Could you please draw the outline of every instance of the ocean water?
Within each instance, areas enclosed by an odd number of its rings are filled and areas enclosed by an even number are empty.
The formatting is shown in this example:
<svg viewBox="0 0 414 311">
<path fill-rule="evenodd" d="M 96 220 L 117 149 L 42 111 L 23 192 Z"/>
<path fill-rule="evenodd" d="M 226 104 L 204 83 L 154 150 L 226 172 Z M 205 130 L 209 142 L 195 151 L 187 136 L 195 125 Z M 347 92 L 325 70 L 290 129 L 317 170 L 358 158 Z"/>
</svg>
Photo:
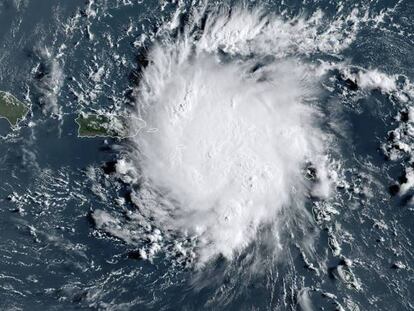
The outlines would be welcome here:
<svg viewBox="0 0 414 311">
<path fill-rule="evenodd" d="M 16 129 L 11 129 L 5 119 L 0 119 L 0 310 L 414 310 L 413 196 L 414 86 L 414 4 L 410 1 L 154 1 L 117 0 L 103 1 L 0 0 L 0 90 L 12 93 L 32 110 Z M 133 116 L 129 125 L 133 135 L 124 139 L 110 137 L 80 138 L 75 120 L 79 113 L 119 114 Z"/>
</svg>

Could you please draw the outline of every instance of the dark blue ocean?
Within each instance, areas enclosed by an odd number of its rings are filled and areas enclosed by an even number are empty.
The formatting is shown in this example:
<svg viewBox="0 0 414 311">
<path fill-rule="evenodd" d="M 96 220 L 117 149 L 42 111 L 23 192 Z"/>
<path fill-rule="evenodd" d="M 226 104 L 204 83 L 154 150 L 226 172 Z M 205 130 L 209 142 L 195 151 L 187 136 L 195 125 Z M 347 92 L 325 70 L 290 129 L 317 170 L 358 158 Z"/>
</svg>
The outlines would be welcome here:
<svg viewBox="0 0 414 311">
<path fill-rule="evenodd" d="M 8 92 L 30 107 L 30 113 L 14 129 L 0 117 L 0 310 L 384 310 L 414 310 L 414 72 L 414 2 L 410 0 L 338 1 L 283 1 L 91 0 L 0 0 L 0 90 Z M 304 213 L 310 216 L 306 222 L 294 220 L 295 213 L 282 212 L 278 242 L 264 243 L 272 224 L 261 224 L 254 236 L 230 259 L 219 252 L 200 267 L 196 263 L 203 246 L 195 237 L 184 235 L 178 228 L 179 218 L 157 221 L 158 213 L 142 212 L 139 193 L 143 193 L 139 169 L 125 172 L 119 161 L 139 154 L 132 138 L 100 137 L 79 137 L 76 119 L 79 113 L 136 113 L 141 83 L 156 59 L 151 53 L 157 44 L 168 46 L 186 36 L 198 44 L 207 32 L 210 17 L 221 8 L 229 15 L 207 42 L 205 55 L 215 55 L 218 64 L 254 62 L 259 70 L 279 61 L 293 60 L 315 69 L 315 79 L 319 92 L 311 98 L 321 115 L 317 128 L 327 136 L 327 166 L 332 190 L 329 199 L 305 194 Z M 236 40 L 251 23 L 249 14 L 259 8 L 267 24 L 278 23 L 262 37 L 260 31 L 240 42 Z M 193 23 L 195 10 L 201 14 L 201 23 Z M 314 180 L 315 169 L 307 168 L 308 179 Z M 218 37 L 231 27 L 230 36 Z M 234 12 L 242 7 L 242 19 Z M 198 62 L 189 60 L 190 68 Z"/>
</svg>

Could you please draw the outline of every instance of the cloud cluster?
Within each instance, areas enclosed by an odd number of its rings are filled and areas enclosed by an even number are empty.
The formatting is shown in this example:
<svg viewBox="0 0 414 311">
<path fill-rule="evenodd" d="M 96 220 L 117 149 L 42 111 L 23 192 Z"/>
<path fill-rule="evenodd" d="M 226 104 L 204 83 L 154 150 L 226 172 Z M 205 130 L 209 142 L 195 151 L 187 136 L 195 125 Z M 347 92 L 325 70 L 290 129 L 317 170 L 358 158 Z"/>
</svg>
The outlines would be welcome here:
<svg viewBox="0 0 414 311">
<path fill-rule="evenodd" d="M 263 56 L 265 41 L 258 45 L 258 54 L 246 38 L 248 33 L 259 37 L 263 27 L 260 14 L 244 9 L 230 15 L 213 14 L 214 21 L 208 21 L 206 25 L 217 23 L 217 19 L 228 18 L 227 23 L 221 23 L 222 34 L 231 33 L 229 38 L 230 50 L 215 41 L 225 42 L 223 37 L 217 38 L 211 32 L 215 27 L 206 27 L 200 40 L 186 32 L 177 40 L 166 40 L 152 48 L 148 56 L 150 63 L 143 73 L 137 101 L 137 117 L 145 121 L 146 126 L 133 140 L 135 147 L 134 157 L 144 180 L 142 188 L 147 188 L 164 198 L 158 204 L 151 200 L 142 200 L 139 207 L 154 217 L 160 227 L 198 237 L 198 262 L 203 263 L 219 255 L 229 258 L 252 242 L 260 228 L 267 225 L 280 226 L 286 216 L 302 208 L 305 197 L 310 191 L 309 181 L 304 177 L 303 169 L 307 164 L 312 163 L 318 176 L 313 194 L 326 197 L 330 192 L 324 165 L 324 138 L 317 123 L 318 111 L 311 103 L 317 94 L 316 78 L 310 74 L 310 67 L 293 58 L 271 56 L 271 47 L 277 43 L 268 38 L 269 50 L 268 55 Z M 246 20 L 245 27 L 256 27 L 237 32 L 226 28 L 241 24 Z M 246 49 L 250 50 L 250 57 L 239 57 Z"/>
</svg>

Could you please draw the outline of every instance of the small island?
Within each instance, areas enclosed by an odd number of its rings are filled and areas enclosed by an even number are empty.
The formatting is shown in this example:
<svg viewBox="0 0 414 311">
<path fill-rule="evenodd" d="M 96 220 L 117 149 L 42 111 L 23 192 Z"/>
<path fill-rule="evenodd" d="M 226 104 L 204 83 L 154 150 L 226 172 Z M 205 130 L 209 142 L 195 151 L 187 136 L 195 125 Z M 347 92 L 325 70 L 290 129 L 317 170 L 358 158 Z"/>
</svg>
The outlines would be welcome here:
<svg viewBox="0 0 414 311">
<path fill-rule="evenodd" d="M 30 110 L 28 106 L 21 102 L 15 97 L 8 92 L 0 91 L 0 118 L 6 119 L 12 127 L 16 127 L 20 121 L 22 121 Z"/>
<path fill-rule="evenodd" d="M 80 113 L 78 117 L 74 120 L 78 125 L 78 137 L 86 137 L 90 138 L 97 137 L 125 138 L 129 136 L 128 118 L 122 116 L 118 116 L 106 114 L 92 114 Z"/>
</svg>

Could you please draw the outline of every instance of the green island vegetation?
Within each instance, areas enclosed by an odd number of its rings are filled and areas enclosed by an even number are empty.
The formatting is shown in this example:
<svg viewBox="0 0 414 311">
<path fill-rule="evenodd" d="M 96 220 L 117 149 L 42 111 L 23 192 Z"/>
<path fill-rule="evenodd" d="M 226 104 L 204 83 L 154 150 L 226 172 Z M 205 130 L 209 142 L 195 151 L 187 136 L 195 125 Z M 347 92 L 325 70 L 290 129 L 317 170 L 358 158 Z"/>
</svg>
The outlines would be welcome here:
<svg viewBox="0 0 414 311">
<path fill-rule="evenodd" d="M 124 138 L 128 136 L 128 121 L 126 117 L 109 115 L 94 114 L 90 114 L 80 113 L 78 117 L 74 120 L 78 125 L 78 137 L 111 137 Z"/>
<path fill-rule="evenodd" d="M 0 118 L 4 118 L 9 122 L 12 127 L 15 127 L 20 121 L 24 119 L 24 118 L 30 110 L 28 106 L 21 102 L 15 97 L 8 92 L 0 91 Z"/>
</svg>

